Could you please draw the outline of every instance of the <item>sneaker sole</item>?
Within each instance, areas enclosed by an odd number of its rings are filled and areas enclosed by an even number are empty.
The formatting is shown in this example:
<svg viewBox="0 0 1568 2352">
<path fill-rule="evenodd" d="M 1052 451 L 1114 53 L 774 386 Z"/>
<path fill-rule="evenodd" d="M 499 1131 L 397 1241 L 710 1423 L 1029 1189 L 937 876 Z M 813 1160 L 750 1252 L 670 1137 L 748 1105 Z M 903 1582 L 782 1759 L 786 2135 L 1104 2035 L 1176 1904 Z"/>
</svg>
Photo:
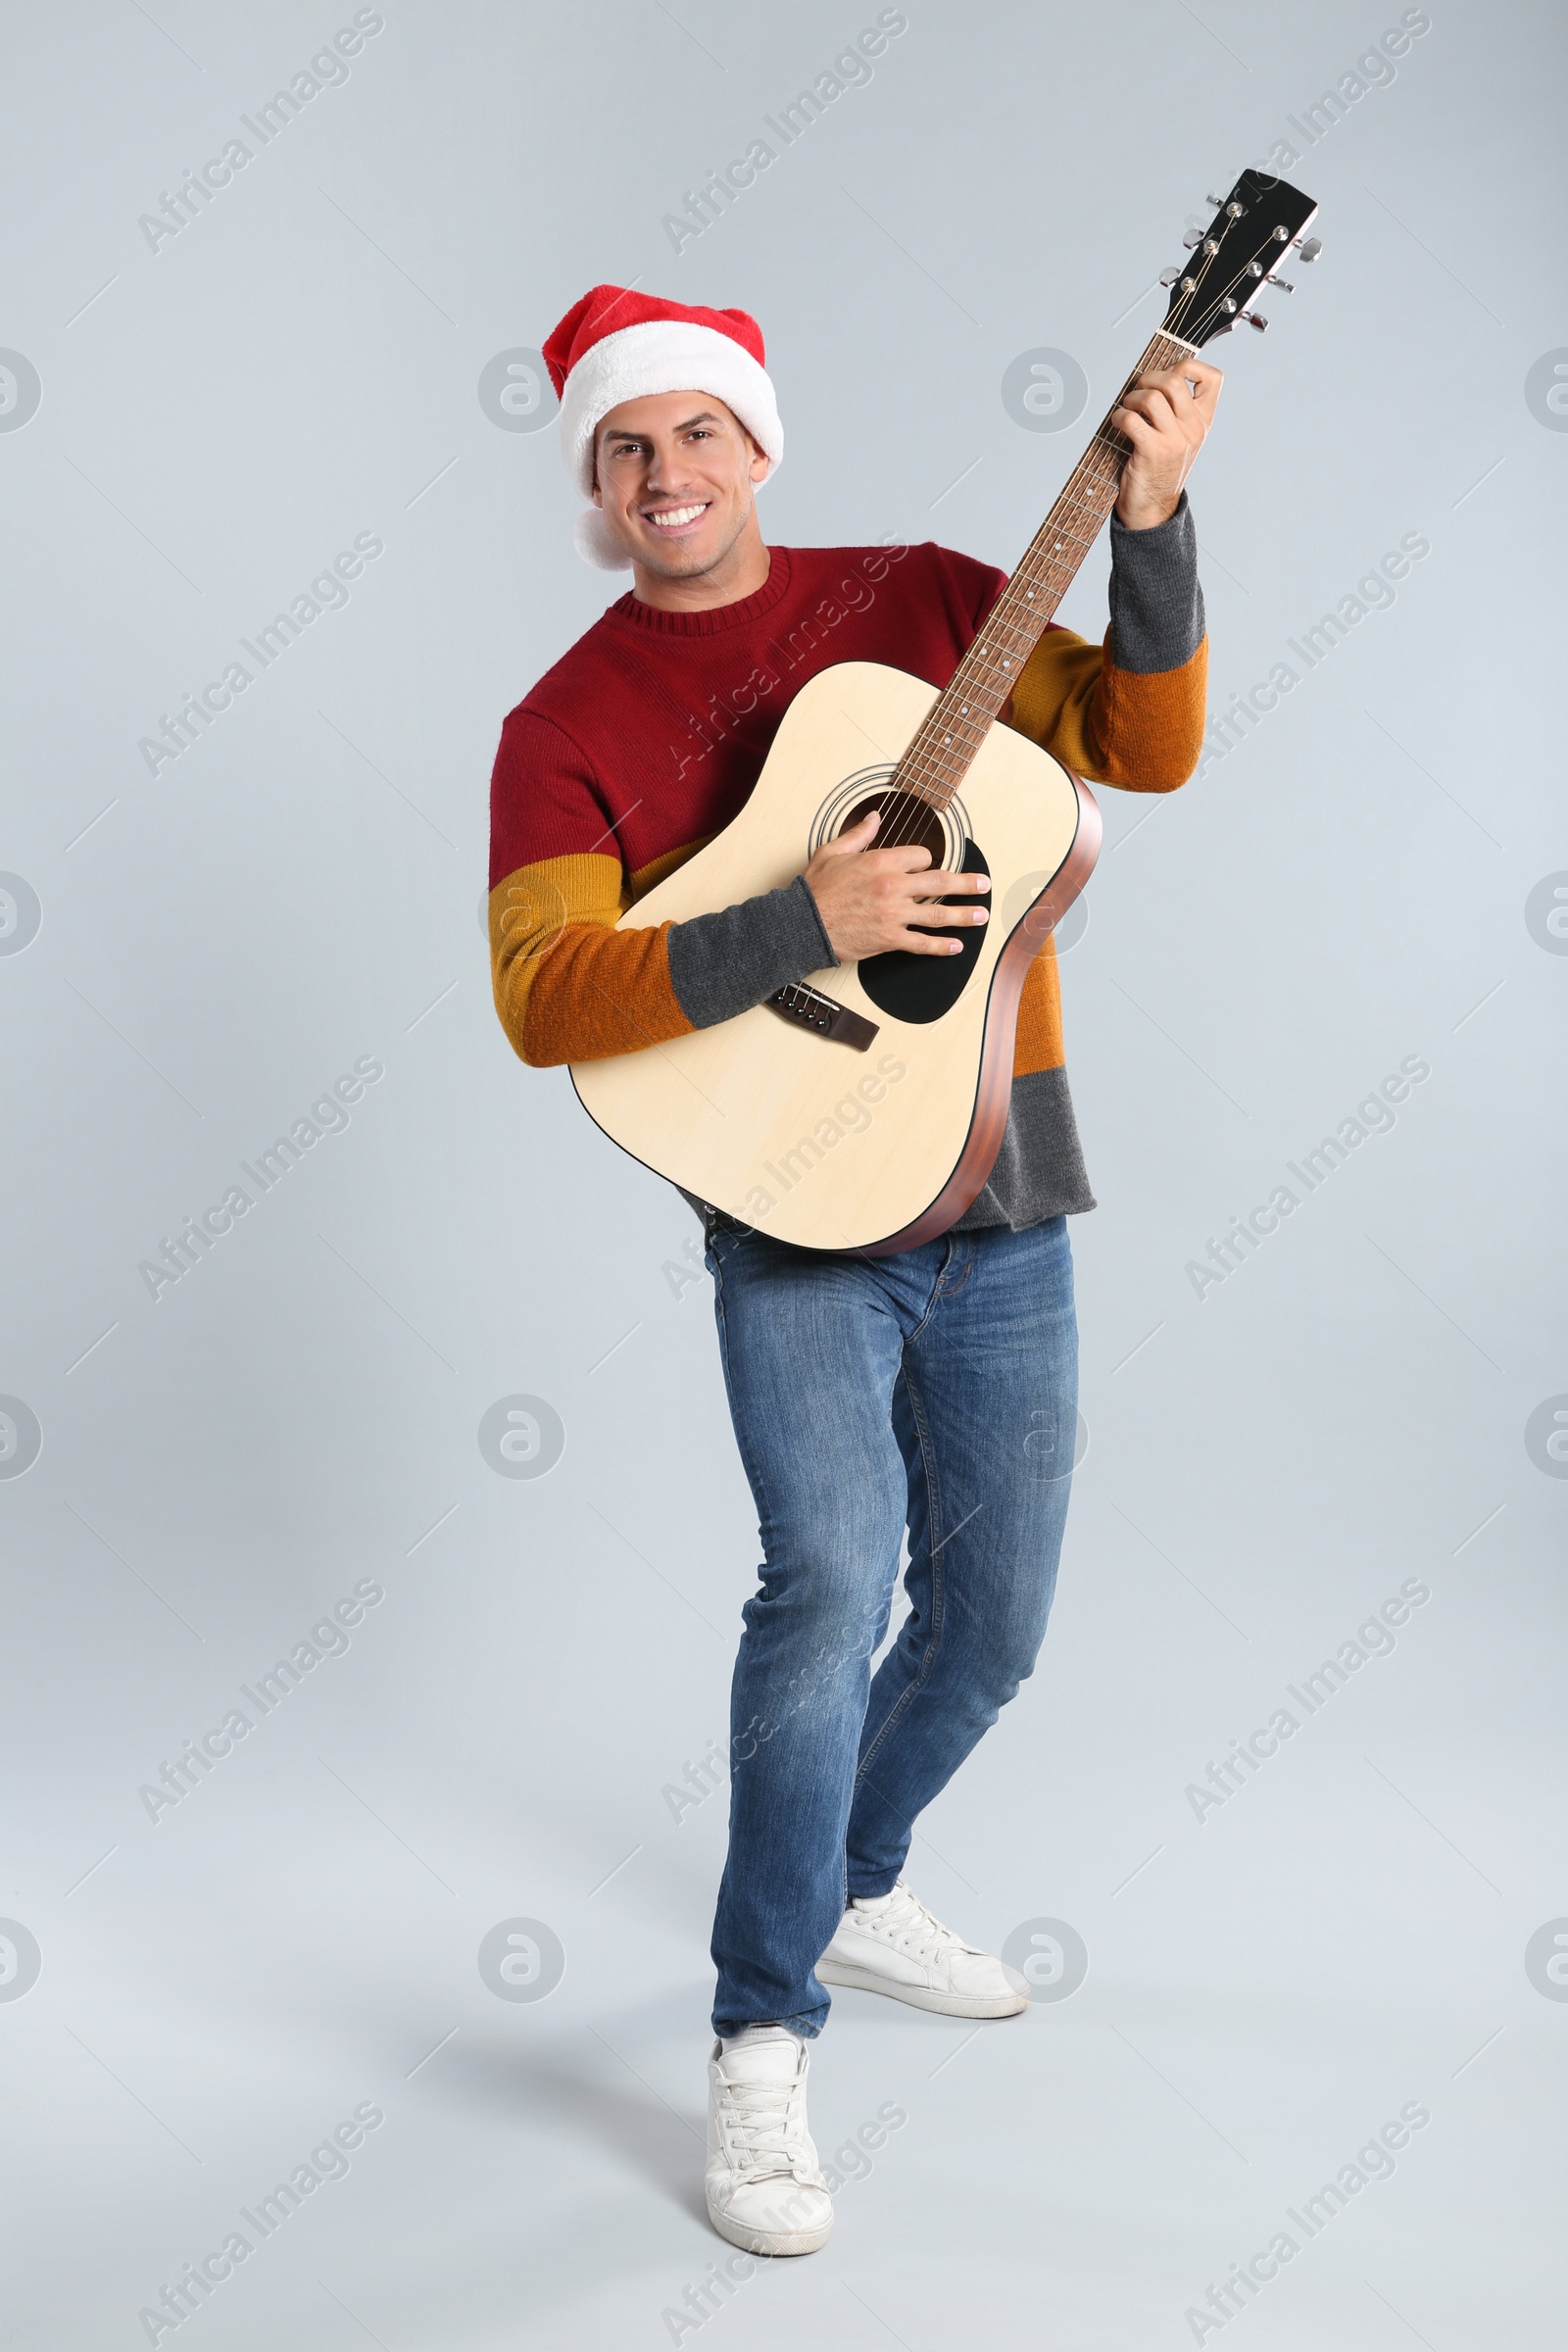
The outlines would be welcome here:
<svg viewBox="0 0 1568 2352">
<path fill-rule="evenodd" d="M 710 2204 L 707 2208 L 710 2225 L 716 2233 L 737 2248 L 754 2255 L 779 2257 L 806 2255 L 820 2249 L 832 2232 L 833 2217 L 815 2230 L 776 2232 L 748 2227 L 717 2211 Z"/>
<path fill-rule="evenodd" d="M 861 1989 L 889 1996 L 918 2008 L 953 2016 L 980 2019 L 994 2019 L 1019 2014 L 1030 2006 L 1030 1994 L 1010 1990 L 1004 1995 L 956 1995 L 893 1981 L 875 1972 L 825 1959 L 818 1962 L 815 1973 L 822 1983 L 841 1987 Z"/>
</svg>

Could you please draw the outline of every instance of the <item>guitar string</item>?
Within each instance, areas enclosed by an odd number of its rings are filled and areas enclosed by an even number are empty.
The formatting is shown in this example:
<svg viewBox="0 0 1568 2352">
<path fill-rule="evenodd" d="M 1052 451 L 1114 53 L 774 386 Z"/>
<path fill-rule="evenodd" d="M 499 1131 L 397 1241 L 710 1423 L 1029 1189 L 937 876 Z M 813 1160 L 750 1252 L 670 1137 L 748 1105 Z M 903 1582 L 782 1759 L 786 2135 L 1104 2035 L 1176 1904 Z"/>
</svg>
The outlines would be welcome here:
<svg viewBox="0 0 1568 2352">
<path fill-rule="evenodd" d="M 1119 431 L 1112 440 L 1101 423 L 1051 511 L 998 601 L 1000 609 L 1020 580 L 1029 579 L 1051 591 L 1053 565 L 1046 564 L 1044 575 L 1031 571 L 1039 544 L 1056 516 L 1055 528 L 1062 529 L 1060 516 L 1065 513 L 1092 525 L 1091 537 L 1081 540 L 1071 530 L 1063 533 L 1086 553 L 1103 524 L 1129 445 Z M 923 811 L 910 807 L 901 825 L 897 824 L 882 847 L 906 846 L 923 827 L 925 812 L 944 813 L 993 720 L 987 719 L 981 728 L 963 727 L 952 715 L 945 723 L 963 738 L 973 737 L 964 765 L 940 802 L 928 798 L 928 793 L 942 790 L 940 774 L 927 775 L 923 770 L 952 763 L 933 761 L 930 751 L 921 741 L 935 723 L 939 699 L 900 763 L 902 769 L 907 761 L 911 772 L 902 784 L 899 797 L 925 805 Z M 1121 404 L 1153 357 L 1160 342 L 1191 341 L 1179 333 L 1179 325 L 1189 324 L 1193 312 L 1203 306 L 1203 326 L 1250 273 L 1258 254 L 1254 253 L 1238 268 L 1231 280 L 1210 298 L 1200 278 L 1174 308 L 1152 337 L 1142 358 L 1125 380 L 1112 410 Z M 999 627 L 996 607 L 976 640 L 987 635 L 1004 639 L 1014 626 L 1010 615 L 1003 616 Z M 965 653 L 942 700 L 951 695 L 975 652 L 973 644 Z M 1115 476 L 1093 465 L 1098 452 L 1102 457 L 1114 457 L 1118 462 Z M 971 663 L 976 674 L 983 676 L 980 663 L 990 658 L 984 647 Z M 988 689 L 1006 684 L 993 675 L 984 681 Z M 1088 504 L 1081 495 L 1092 480 L 1095 495 Z M 1017 646 L 1004 667 L 1008 669 L 1019 657 Z M 1062 595 L 1076 572 L 1075 564 L 1061 590 Z M 1032 631 L 1032 643 L 1038 643 L 1042 628 Z M 1060 553 L 1064 541 L 1057 539 L 1054 553 Z M 977 702 L 986 697 L 970 689 Z M 1005 696 L 998 695 L 998 708 Z"/>
<path fill-rule="evenodd" d="M 1063 532 L 1052 552 L 1059 555 L 1067 538 L 1086 554 L 1104 522 L 1129 444 L 1118 431 L 1112 440 L 1102 423 L 1096 432 L 988 618 L 975 643 L 987 636 L 1004 640 L 1011 634 L 1026 633 L 1031 651 L 1043 632 L 1032 615 L 1019 633 L 1010 613 L 999 612 L 1020 581 L 1029 580 L 1031 601 L 1035 587 L 1044 586 L 1049 599 L 1054 583 L 1051 575 L 1056 567 L 1048 562 L 1041 572 L 1037 561 L 1047 529 L 1054 526 Z M 988 717 L 980 728 L 962 726 L 951 712 L 943 722 L 951 730 L 943 747 L 950 745 L 952 732 L 956 732 L 967 755 L 959 773 L 944 790 L 940 769 L 953 763 L 935 760 L 928 740 L 942 703 L 956 689 L 970 692 L 973 700 L 983 702 L 994 692 L 999 709 L 1006 694 L 995 692 L 1009 682 L 985 675 L 981 665 L 992 658 L 988 648 L 970 645 L 943 696 L 929 713 L 895 772 L 902 771 L 900 796 L 912 805 L 880 847 L 906 846 L 923 827 L 926 813 L 944 813 L 993 721 Z M 1199 332 L 1252 270 L 1258 256 L 1254 251 L 1220 291 L 1210 297 L 1200 273 L 1192 290 L 1171 310 L 1123 385 L 1111 414 L 1136 384 L 1152 358 L 1168 356 L 1155 348 L 1162 342 L 1190 342 L 1179 330 L 1201 305 L 1204 314 Z M 1067 514 L 1091 526 L 1089 538 L 1083 539 L 1064 525 Z M 958 683 L 966 667 L 982 680 L 986 693 Z M 1014 642 L 1011 655 L 1002 665 L 1009 670 L 1020 652 Z M 1117 460 L 1114 475 L 1096 458 Z M 1059 593 L 1064 594 L 1078 568 L 1074 564 Z"/>
<path fill-rule="evenodd" d="M 1107 479 L 1095 466 L 1096 454 L 1122 456 L 1105 438 L 1102 424 L 1097 430 L 1036 536 L 1037 541 L 1042 538 L 1055 516 L 1057 529 L 1062 529 L 1061 517 L 1065 514 L 1093 525 L 1089 539 L 1079 539 L 1076 533 L 1067 530 L 1064 535 L 1086 552 L 1104 520 L 1103 509 L 1109 502 L 1106 492 L 1114 494 L 1115 482 Z M 1017 581 L 1028 579 L 1050 591 L 1053 584 L 1048 571 L 1044 576 L 1031 571 L 1031 561 L 1036 555 L 1036 542 L 1032 543 L 997 603 L 1000 607 Z M 923 815 L 933 808 L 927 800 L 925 812 L 911 808 L 901 825 L 896 825 L 883 847 L 906 846 L 923 826 Z M 1129 374 L 1113 408 L 1135 384 L 1153 355 L 1161 342 L 1169 340 L 1169 324 L 1162 326 L 1151 340 L 1145 354 Z M 912 791 L 905 788 L 900 797 L 919 802 L 925 797 L 917 787 L 926 780 L 919 771 L 921 765 L 918 734 L 904 758 L 913 765 L 914 771 L 909 780 L 916 788 Z M 1011 627 L 1008 616 L 1000 616 L 995 607 L 983 629 L 977 632 L 976 645 L 986 636 L 1004 637 Z M 948 723 L 963 737 L 973 739 L 968 748 L 971 760 L 991 722 L 988 718 L 983 729 L 963 727 L 955 716 Z M 972 647 L 967 650 L 946 691 L 951 696 L 967 662 L 978 674 L 984 655 L 974 656 Z M 1092 479 L 1098 496 L 1089 504 L 1082 495 Z M 935 706 L 924 726 L 929 727 L 935 716 Z M 1016 645 L 1010 659 L 1020 659 Z M 975 700 L 984 699 L 977 692 Z"/>
<path fill-rule="evenodd" d="M 1020 583 L 1029 581 L 1031 598 L 1035 587 L 1044 586 L 1049 600 L 1055 585 L 1054 564 L 1040 564 L 1041 542 L 1052 525 L 1063 535 L 1056 539 L 1053 553 L 1060 554 L 1065 538 L 1086 554 L 1102 524 L 1116 482 L 1102 463 L 1107 457 L 1122 461 L 1129 445 L 1119 433 L 1112 441 L 1102 427 L 1098 429 L 998 603 L 999 608 Z M 1027 617 L 1023 631 L 1017 631 L 1011 613 L 994 609 L 976 641 L 978 651 L 967 652 L 946 693 L 972 691 L 975 701 L 987 698 L 961 674 L 966 667 L 993 690 L 1007 682 L 984 675 L 982 665 L 991 652 L 978 641 L 987 636 L 1006 640 L 1009 634 L 1025 634 L 1030 650 L 1043 632 L 1033 615 Z M 929 743 L 922 744 L 918 736 L 906 755 L 907 782 L 915 788 L 909 797 L 927 798 L 921 786 L 940 791 L 940 780 L 923 772 L 934 763 Z M 1172 320 L 1167 320 L 1151 340 L 1145 354 L 1126 378 L 1116 404 L 1132 389 L 1151 361 L 1179 358 L 1179 353 L 1157 348 L 1172 341 Z M 990 719 L 980 727 L 962 725 L 961 716 L 950 711 L 943 722 L 959 735 L 971 760 Z M 1088 537 L 1071 530 L 1067 517 L 1089 525 Z M 937 718 L 934 709 L 920 733 L 928 735 Z M 1024 649 L 1014 641 L 1006 669 Z M 893 846 L 909 835 L 896 830 L 886 846 Z M 916 828 L 921 820 L 911 812 L 911 821 Z"/>
<path fill-rule="evenodd" d="M 1050 564 L 1043 573 L 1038 565 L 1039 542 L 1055 517 L 1057 529 L 1064 529 L 1066 517 L 1097 525 L 1103 518 L 1094 511 L 1100 500 L 1084 496 L 1092 488 L 1102 490 L 1096 460 L 1106 448 L 1099 428 L 1015 571 L 1009 589 L 1015 581 L 1027 579 L 1034 585 L 1050 585 Z M 975 640 L 976 649 L 987 634 L 1001 634 L 1008 627 L 1008 616 L 994 611 Z M 979 671 L 984 657 L 979 651 L 966 651 L 950 686 L 960 685 L 960 676 L 966 667 L 972 673 Z M 1067 528 L 1065 535 L 1084 548 L 1093 543 Z M 1130 385 L 1140 369 L 1135 369 L 1127 380 Z M 1152 353 L 1156 339 L 1152 339 L 1149 349 Z M 973 732 L 959 727 L 960 734 Z"/>
<path fill-rule="evenodd" d="M 1105 518 L 1096 509 L 1109 504 L 1104 492 L 1115 485 L 1106 483 L 1096 463 L 1097 454 L 1111 454 L 1111 445 L 1104 442 L 1102 428 L 1098 428 L 1035 539 L 1040 540 L 1055 516 L 1057 529 L 1086 551 Z M 938 702 L 901 762 L 903 797 L 925 808 L 911 807 L 881 847 L 906 846 L 923 826 L 927 812 L 941 813 L 949 802 L 933 803 L 922 786 L 940 789 L 936 778 L 923 772 L 932 762 L 921 737 L 936 723 Z M 985 651 L 975 651 L 986 637 L 1007 640 L 1011 633 L 1010 616 L 994 609 L 970 649 L 966 650 L 945 694 L 971 692 L 973 701 L 986 701 L 985 687 L 998 682 L 984 677 Z M 1035 567 L 1036 542 L 1032 542 L 997 604 L 1001 606 L 1018 581 L 1046 587 L 1048 598 L 1054 585 L 1048 566 L 1044 575 Z M 963 713 L 951 710 L 943 723 L 959 737 L 966 755 L 964 773 L 992 721 L 988 716 L 980 727 L 962 725 Z M 1125 383 L 1122 393 L 1131 388 L 1162 337 L 1156 334 Z M 1083 539 L 1063 526 L 1066 515 L 1093 526 L 1091 537 Z M 1013 645 L 1011 659 L 1019 659 L 1019 648 Z M 973 685 L 966 671 L 984 684 Z"/>
</svg>

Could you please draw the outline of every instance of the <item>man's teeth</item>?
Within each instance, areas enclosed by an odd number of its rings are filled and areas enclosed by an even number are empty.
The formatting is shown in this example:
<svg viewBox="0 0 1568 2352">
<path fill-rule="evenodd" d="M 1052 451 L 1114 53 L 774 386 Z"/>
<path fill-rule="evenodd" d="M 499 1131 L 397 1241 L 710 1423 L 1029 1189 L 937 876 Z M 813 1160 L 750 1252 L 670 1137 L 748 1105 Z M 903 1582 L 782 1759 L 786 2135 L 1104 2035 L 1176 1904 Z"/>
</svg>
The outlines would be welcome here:
<svg viewBox="0 0 1568 2352">
<path fill-rule="evenodd" d="M 670 528 L 681 527 L 696 519 L 707 509 L 704 503 L 678 509 L 650 514 L 646 518 L 659 528 Z"/>
</svg>

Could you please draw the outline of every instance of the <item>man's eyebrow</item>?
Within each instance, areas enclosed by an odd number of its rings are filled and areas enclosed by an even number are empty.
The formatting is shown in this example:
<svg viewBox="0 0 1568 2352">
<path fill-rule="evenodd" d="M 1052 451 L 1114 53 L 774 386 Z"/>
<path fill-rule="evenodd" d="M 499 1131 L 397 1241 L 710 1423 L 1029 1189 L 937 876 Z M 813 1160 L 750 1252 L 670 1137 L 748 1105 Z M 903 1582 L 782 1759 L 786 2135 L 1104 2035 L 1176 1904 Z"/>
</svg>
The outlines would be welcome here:
<svg viewBox="0 0 1568 2352">
<path fill-rule="evenodd" d="M 672 428 L 677 432 L 682 432 L 703 423 L 718 423 L 722 420 L 715 412 L 701 412 Z M 612 428 L 606 432 L 606 440 L 632 440 L 647 439 L 647 435 L 630 428 Z"/>
</svg>

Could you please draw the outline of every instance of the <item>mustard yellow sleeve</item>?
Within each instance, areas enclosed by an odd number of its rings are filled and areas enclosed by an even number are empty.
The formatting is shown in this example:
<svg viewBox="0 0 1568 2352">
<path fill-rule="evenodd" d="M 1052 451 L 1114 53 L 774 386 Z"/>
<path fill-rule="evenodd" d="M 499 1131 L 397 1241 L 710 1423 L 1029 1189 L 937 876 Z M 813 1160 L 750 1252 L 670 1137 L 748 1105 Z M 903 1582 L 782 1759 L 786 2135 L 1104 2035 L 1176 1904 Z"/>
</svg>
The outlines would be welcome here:
<svg viewBox="0 0 1568 2352">
<path fill-rule="evenodd" d="M 614 927 L 629 902 L 619 858 L 599 853 L 541 859 L 504 876 L 489 895 L 489 922 L 494 997 L 502 1025 L 516 1054 L 529 1064 L 546 1065 L 624 1054 L 690 1033 L 694 1025 L 677 1002 L 670 976 L 667 940 L 672 924 L 619 933 Z"/>
<path fill-rule="evenodd" d="M 1167 792 L 1190 777 L 1200 756 L 1205 716 L 1207 641 L 1193 521 L 1185 493 L 1169 520 L 1147 530 L 1131 530 L 1112 517 L 1111 621 L 1103 645 L 1097 648 L 1066 629 L 1049 628 L 1023 669 L 1012 697 L 1010 723 L 1081 776 L 1135 791 Z"/>
</svg>

